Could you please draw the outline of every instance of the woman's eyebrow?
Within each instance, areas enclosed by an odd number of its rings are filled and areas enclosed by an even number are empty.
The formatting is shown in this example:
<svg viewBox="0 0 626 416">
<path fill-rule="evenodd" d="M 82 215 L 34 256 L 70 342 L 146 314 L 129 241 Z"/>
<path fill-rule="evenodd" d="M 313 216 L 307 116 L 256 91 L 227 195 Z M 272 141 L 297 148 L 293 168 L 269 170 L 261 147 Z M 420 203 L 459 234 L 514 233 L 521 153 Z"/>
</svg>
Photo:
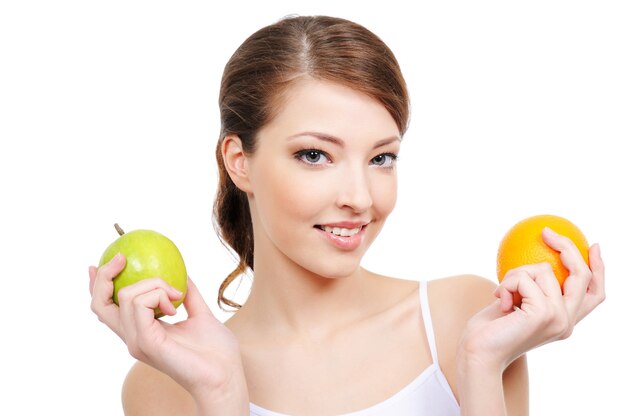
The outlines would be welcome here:
<svg viewBox="0 0 626 416">
<path fill-rule="evenodd" d="M 314 137 L 320 140 L 332 143 L 341 147 L 346 146 L 343 140 L 339 138 L 325 133 L 318 132 L 314 132 L 306 131 L 308 132 L 303 132 L 287 137 L 287 140 L 291 140 L 298 137 L 307 136 Z M 387 138 L 382 139 L 376 142 L 373 147 L 375 149 L 397 141 L 402 141 L 398 136 L 392 136 Z"/>
<path fill-rule="evenodd" d="M 400 137 L 396 136 L 393 136 L 388 138 L 382 139 L 376 142 L 373 148 L 375 149 L 392 143 L 396 141 L 401 142 L 401 141 Z"/>
</svg>

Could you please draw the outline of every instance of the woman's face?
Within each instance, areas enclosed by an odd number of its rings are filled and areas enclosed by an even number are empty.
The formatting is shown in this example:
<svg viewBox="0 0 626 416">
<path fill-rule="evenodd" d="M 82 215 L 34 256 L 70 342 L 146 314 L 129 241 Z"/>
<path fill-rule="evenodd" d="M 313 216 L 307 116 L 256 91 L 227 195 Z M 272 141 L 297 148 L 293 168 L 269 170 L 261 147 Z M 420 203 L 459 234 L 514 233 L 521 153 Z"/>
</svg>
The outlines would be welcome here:
<svg viewBox="0 0 626 416">
<path fill-rule="evenodd" d="M 255 253 L 266 255 L 274 253 L 318 275 L 330 278 L 350 275 L 357 269 L 366 250 L 378 234 L 396 202 L 397 180 L 395 162 L 400 146 L 400 135 L 397 125 L 382 104 L 366 95 L 339 84 L 309 79 L 297 82 L 289 89 L 276 117 L 258 132 L 256 152 L 246 161 L 251 190 L 249 195 L 255 235 Z"/>
</svg>

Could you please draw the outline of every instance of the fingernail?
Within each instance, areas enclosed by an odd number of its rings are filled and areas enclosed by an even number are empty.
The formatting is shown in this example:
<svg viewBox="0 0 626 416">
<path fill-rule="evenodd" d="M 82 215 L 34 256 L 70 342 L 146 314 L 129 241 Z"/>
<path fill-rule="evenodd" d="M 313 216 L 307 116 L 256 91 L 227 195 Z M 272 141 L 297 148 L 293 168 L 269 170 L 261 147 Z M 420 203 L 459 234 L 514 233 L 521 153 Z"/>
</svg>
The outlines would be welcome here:
<svg viewBox="0 0 626 416">
<path fill-rule="evenodd" d="M 558 234 L 555 231 L 550 228 L 546 226 L 544 229 L 544 231 L 547 235 L 551 236 L 555 236 Z"/>
<path fill-rule="evenodd" d="M 119 253 L 115 254 L 114 258 L 112 258 L 116 261 L 119 261 L 121 259 L 122 255 L 122 254 L 118 252 Z"/>
</svg>

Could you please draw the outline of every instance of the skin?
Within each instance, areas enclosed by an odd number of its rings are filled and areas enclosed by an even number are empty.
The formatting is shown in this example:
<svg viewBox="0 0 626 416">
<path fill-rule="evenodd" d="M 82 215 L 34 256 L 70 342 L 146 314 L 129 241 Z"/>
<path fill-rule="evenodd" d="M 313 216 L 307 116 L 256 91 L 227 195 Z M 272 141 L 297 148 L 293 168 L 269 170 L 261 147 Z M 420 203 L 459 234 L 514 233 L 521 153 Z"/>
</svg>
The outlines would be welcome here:
<svg viewBox="0 0 626 416">
<path fill-rule="evenodd" d="M 255 241 L 255 277 L 247 303 L 224 325 L 215 320 L 191 281 L 185 303 L 190 318 L 172 326 L 153 319 L 152 308 L 159 306 L 165 314 L 176 313 L 170 302 L 180 296 L 158 278 L 144 281 L 120 291 L 120 308 L 111 303 L 112 279 L 124 265 L 121 256 L 99 269 L 90 268 L 93 311 L 126 342 L 132 355 L 140 360 L 129 373 L 123 388 L 124 409 L 128 415 L 193 414 L 248 414 L 248 402 L 282 413 L 304 415 L 326 415 L 350 412 L 376 405 L 404 387 L 432 363 L 422 320 L 417 282 L 378 275 L 360 267 L 362 256 L 381 230 L 396 201 L 396 172 L 392 157 L 400 151 L 399 129 L 382 104 L 343 85 L 304 78 L 292 86 L 275 118 L 259 131 L 257 151 L 252 155 L 244 154 L 238 136 L 226 137 L 222 148 L 225 164 L 234 183 L 249 196 Z M 525 352 L 540 345 L 569 336 L 575 324 L 604 300 L 604 271 L 597 244 L 590 248 L 591 270 L 568 239 L 545 230 L 544 241 L 559 252 L 570 273 L 562 294 L 550 269 L 544 265 L 528 265 L 511 271 L 499 286 L 481 277 L 466 275 L 429 281 L 429 299 L 441 367 L 465 415 L 528 415 L 528 379 Z M 333 245 L 318 226 L 346 221 L 364 225 L 359 243 L 347 248 Z M 523 299 L 521 308 L 512 308 L 512 294 L 519 291 Z"/>
</svg>

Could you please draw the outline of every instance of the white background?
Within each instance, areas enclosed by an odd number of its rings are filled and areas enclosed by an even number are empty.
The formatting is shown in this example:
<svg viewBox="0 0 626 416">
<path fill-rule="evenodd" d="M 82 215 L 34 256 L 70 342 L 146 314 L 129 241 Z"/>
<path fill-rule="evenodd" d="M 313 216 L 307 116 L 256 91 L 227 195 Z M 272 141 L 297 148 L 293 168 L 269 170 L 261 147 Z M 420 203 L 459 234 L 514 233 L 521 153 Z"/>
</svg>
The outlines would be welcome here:
<svg viewBox="0 0 626 416">
<path fill-rule="evenodd" d="M 578 327 L 571 339 L 530 352 L 531 414 L 612 414 L 623 405 L 624 348 L 623 269 L 626 202 L 624 197 L 626 118 L 626 14 L 621 1 L 525 1 L 420 2 L 410 7 L 390 0 L 369 6 L 359 1 L 276 2 L 172 2 L 152 1 L 5 1 L 0 6 L 0 217 L 2 304 L 0 413 L 21 414 L 121 414 L 120 387 L 132 360 L 121 341 L 90 313 L 87 269 L 116 236 L 112 223 L 119 222 L 125 229 L 156 228 L 176 242 L 185 257 L 189 272 L 220 319 L 228 317 L 216 307 L 217 286 L 235 264 L 214 234 L 210 214 L 217 179 L 213 151 L 219 130 L 217 94 L 223 66 L 237 46 L 252 32 L 288 14 L 329 14 L 357 21 L 380 35 L 397 54 L 411 91 L 412 121 L 400 156 L 400 196 L 396 211 L 363 263 L 374 271 L 410 279 L 432 279 L 458 273 L 477 273 L 495 281 L 495 255 L 500 238 L 513 223 L 531 214 L 552 213 L 564 216 L 578 224 L 591 242 L 600 242 L 607 268 L 608 300 Z M 247 287 L 243 284 L 236 296 L 243 301 Z"/>
</svg>

